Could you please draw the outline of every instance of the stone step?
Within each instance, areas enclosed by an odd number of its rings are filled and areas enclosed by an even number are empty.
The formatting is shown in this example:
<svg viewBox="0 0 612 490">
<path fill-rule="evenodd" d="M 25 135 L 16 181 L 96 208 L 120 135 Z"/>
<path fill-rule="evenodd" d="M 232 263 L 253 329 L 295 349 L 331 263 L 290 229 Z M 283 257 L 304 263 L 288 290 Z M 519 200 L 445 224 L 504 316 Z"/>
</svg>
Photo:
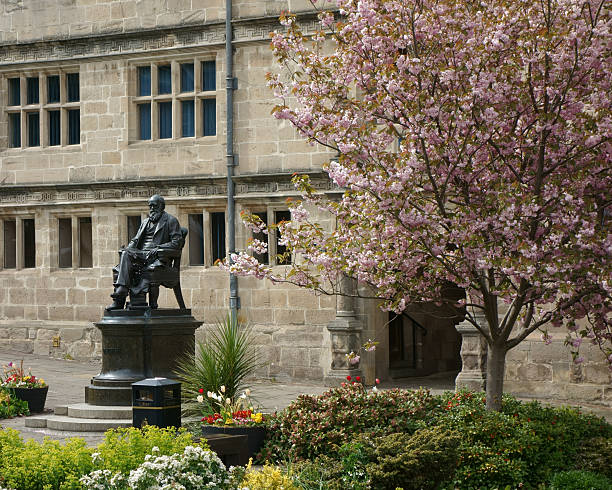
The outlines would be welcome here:
<svg viewBox="0 0 612 490">
<path fill-rule="evenodd" d="M 76 418 L 99 419 L 132 419 L 132 406 L 98 406 L 85 403 L 70 404 L 66 407 L 66 411 L 60 409 L 59 414 L 57 407 L 54 414 L 58 415 L 65 415 Z"/>
<path fill-rule="evenodd" d="M 48 416 L 31 417 L 25 418 L 25 426 L 33 428 L 45 428 L 64 431 L 87 432 L 103 432 L 111 428 L 128 427 L 132 426 L 132 419 L 113 419 L 77 418 L 61 415 L 46 415 Z"/>
</svg>

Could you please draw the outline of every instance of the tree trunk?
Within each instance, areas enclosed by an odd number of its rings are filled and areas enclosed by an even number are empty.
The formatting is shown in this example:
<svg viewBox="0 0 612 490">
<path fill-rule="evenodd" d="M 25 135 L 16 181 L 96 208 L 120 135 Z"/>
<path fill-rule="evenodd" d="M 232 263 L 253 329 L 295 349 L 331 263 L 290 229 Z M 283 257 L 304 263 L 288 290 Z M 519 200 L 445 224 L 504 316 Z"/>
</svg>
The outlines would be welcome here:
<svg viewBox="0 0 612 490">
<path fill-rule="evenodd" d="M 486 409 L 491 410 L 500 411 L 502 404 L 503 384 L 505 369 L 505 360 L 506 352 L 502 345 L 488 345 L 487 367 L 486 390 Z"/>
</svg>

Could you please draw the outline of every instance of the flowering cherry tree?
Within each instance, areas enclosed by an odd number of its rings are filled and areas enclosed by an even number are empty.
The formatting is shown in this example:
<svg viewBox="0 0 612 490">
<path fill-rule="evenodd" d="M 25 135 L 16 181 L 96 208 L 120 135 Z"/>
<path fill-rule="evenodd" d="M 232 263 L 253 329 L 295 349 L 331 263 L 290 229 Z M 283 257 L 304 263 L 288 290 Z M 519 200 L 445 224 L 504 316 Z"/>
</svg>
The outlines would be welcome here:
<svg viewBox="0 0 612 490">
<path fill-rule="evenodd" d="M 539 328 L 548 342 L 548 327 L 566 327 L 575 362 L 583 361 L 577 349 L 584 339 L 600 346 L 612 366 L 612 142 L 612 15 L 604 0 L 337 0 L 337 10 L 319 13 L 322 29 L 313 36 L 304 36 L 294 16 L 281 17 L 287 32 L 273 34 L 272 47 L 283 72 L 269 76 L 269 82 L 280 102 L 273 111 L 276 118 L 289 121 L 306 139 L 337 151 L 339 156 L 323 167 L 333 181 L 345 191 L 340 200 L 327 200 L 315 191 L 304 175 L 293 179 L 304 198 L 291 204 L 292 220 L 276 225 L 293 262 L 280 273 L 244 253 L 233 255 L 230 271 L 292 283 L 327 293 L 337 293 L 335 286 L 344 274 L 368 286 L 383 302 L 383 308 L 400 313 L 409 303 L 459 306 L 488 343 L 487 380 L 487 407 L 500 409 L 506 353 Z M 313 206 L 335 216 L 336 228 L 328 233 L 314 220 Z M 446 293 L 450 284 L 462 288 L 466 296 L 459 301 Z M 264 228 L 255 215 L 244 218 L 256 232 Z M 259 253 L 266 245 L 256 239 L 250 246 Z"/>
</svg>

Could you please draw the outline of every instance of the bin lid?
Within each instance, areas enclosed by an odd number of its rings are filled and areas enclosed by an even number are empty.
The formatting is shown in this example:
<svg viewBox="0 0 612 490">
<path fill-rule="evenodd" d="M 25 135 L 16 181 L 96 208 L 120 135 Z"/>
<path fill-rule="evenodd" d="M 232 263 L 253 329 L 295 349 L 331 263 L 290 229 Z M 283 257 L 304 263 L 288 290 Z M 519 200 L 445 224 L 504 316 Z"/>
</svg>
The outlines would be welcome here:
<svg viewBox="0 0 612 490">
<path fill-rule="evenodd" d="M 131 384 L 132 387 L 148 387 L 177 385 L 181 385 L 181 383 L 175 380 L 170 379 L 161 377 L 157 377 L 153 378 L 148 378 Z"/>
</svg>

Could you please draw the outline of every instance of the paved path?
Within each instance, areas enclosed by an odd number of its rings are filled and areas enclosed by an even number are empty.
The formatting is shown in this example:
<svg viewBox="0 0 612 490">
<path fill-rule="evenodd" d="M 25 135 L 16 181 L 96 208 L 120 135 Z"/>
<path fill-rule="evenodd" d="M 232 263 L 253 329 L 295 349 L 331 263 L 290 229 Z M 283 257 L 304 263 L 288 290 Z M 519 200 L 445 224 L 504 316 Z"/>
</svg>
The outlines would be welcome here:
<svg viewBox="0 0 612 490">
<path fill-rule="evenodd" d="M 84 402 L 84 387 L 89 384 L 90 378 L 98 374 L 101 366 L 100 362 L 89 362 L 55 359 L 33 355 L 10 352 L 0 352 L 0 365 L 5 365 L 9 362 L 19 362 L 22 358 L 25 369 L 31 368 L 32 374 L 43 378 L 50 385 L 45 410 L 50 413 L 57 406 Z M 281 410 L 290 404 L 299 394 L 320 394 L 327 390 L 325 386 L 310 384 L 289 384 L 266 381 L 257 381 L 252 384 L 252 395 L 266 412 Z M 69 437 L 80 437 L 86 440 L 89 445 L 96 445 L 103 439 L 102 434 L 86 432 L 62 432 L 45 429 L 25 428 L 25 417 L 0 420 L 0 427 L 12 427 L 20 431 L 24 438 L 41 440 L 46 436 L 63 441 Z M 381 389 L 396 387 L 411 388 L 427 387 L 435 394 L 454 389 L 454 373 L 442 373 L 422 378 L 408 378 L 391 383 L 383 383 Z M 583 410 L 592 412 L 612 422 L 612 407 L 582 404 Z M 543 400 L 559 406 L 563 403 Z"/>
</svg>

